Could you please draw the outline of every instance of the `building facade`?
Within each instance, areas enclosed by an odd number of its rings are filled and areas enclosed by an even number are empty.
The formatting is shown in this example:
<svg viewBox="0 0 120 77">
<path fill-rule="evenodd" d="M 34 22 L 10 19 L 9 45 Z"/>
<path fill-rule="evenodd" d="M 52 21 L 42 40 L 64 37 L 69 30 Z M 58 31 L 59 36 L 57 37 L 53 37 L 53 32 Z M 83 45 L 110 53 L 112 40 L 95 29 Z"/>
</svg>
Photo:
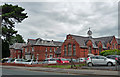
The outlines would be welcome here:
<svg viewBox="0 0 120 77">
<path fill-rule="evenodd" d="M 16 43 L 11 46 L 10 47 L 10 52 L 11 56 L 9 57 L 13 58 L 17 58 L 30 59 L 36 59 L 40 61 L 45 59 L 48 58 L 54 58 L 58 57 L 71 58 L 77 59 L 78 58 L 85 58 L 89 56 L 90 55 L 99 55 L 103 50 L 118 49 L 120 50 L 120 39 L 118 39 L 114 36 L 101 37 L 97 38 L 93 38 L 92 35 L 92 31 L 89 29 L 88 33 L 87 31 L 88 37 L 81 36 L 75 35 L 70 35 L 72 34 L 67 35 L 65 40 L 63 41 L 65 42 L 54 41 L 44 40 L 40 38 L 36 39 L 28 39 L 27 44 L 23 43 Z"/>
<path fill-rule="evenodd" d="M 36 39 L 28 39 L 28 41 L 27 45 L 23 47 L 23 55 L 24 59 L 36 59 L 40 61 L 45 59 L 48 58 L 54 58 L 59 55 L 56 53 L 56 49 L 57 50 L 61 47 L 62 43 L 62 42 L 55 41 L 51 40 L 53 41 L 44 40 L 40 38 Z"/>
<path fill-rule="evenodd" d="M 26 45 L 25 43 L 14 43 L 14 44 L 10 46 L 10 57 L 13 58 L 19 58 L 17 59 L 22 58 L 23 54 L 22 47 Z"/>
<path fill-rule="evenodd" d="M 101 51 L 102 52 L 104 50 L 116 49 L 120 49 L 120 42 L 117 41 L 119 40 L 114 37 L 116 36 L 111 36 L 96 38 L 92 38 L 92 31 L 90 31 L 90 28 L 87 34 L 88 34 L 88 37 L 79 36 L 75 35 L 72 35 L 70 34 L 66 36 L 66 39 L 63 43 L 61 47 L 61 57 L 68 58 L 76 58 L 74 59 L 81 58 L 86 58 L 90 55 L 99 55 Z"/>
</svg>

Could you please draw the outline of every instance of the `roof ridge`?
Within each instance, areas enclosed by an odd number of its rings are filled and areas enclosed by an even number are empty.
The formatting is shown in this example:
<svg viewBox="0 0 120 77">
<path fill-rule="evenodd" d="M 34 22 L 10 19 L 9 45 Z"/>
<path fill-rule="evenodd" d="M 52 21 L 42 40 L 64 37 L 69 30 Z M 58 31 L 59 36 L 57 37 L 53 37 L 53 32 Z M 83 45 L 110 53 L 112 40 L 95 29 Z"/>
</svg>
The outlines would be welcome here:
<svg viewBox="0 0 120 77">
<path fill-rule="evenodd" d="M 75 35 L 69 34 L 72 36 L 81 37 L 85 38 L 89 38 L 90 37 L 79 36 L 80 35 Z"/>
<path fill-rule="evenodd" d="M 108 36 L 104 37 L 106 36 L 102 37 L 94 38 L 92 39 L 97 39 L 104 38 L 115 37 L 113 36 Z"/>
</svg>

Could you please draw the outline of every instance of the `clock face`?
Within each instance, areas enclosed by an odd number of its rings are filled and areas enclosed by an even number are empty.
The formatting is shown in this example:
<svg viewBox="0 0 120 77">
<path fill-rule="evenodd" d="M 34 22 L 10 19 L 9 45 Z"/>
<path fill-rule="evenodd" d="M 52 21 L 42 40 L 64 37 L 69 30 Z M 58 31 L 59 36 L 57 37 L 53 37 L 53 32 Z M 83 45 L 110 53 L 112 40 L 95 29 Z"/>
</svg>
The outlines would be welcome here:
<svg viewBox="0 0 120 77">
<path fill-rule="evenodd" d="M 89 30 L 88 33 L 88 35 L 92 35 L 92 31 Z"/>
</svg>

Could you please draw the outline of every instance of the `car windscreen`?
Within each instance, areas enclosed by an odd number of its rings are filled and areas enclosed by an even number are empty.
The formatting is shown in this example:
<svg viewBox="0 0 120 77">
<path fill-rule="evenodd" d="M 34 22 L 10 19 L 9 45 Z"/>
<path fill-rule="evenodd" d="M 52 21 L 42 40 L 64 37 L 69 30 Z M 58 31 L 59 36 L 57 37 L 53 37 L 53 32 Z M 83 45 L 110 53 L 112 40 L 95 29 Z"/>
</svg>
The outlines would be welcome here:
<svg viewBox="0 0 120 77">
<path fill-rule="evenodd" d="M 31 60 L 27 60 L 26 62 L 31 62 Z"/>
<path fill-rule="evenodd" d="M 56 61 L 56 59 L 49 59 L 49 61 Z"/>
<path fill-rule="evenodd" d="M 61 60 L 63 61 L 67 61 L 67 59 L 62 58 Z"/>
<path fill-rule="evenodd" d="M 12 59 L 11 62 L 15 61 L 15 59 Z"/>
</svg>

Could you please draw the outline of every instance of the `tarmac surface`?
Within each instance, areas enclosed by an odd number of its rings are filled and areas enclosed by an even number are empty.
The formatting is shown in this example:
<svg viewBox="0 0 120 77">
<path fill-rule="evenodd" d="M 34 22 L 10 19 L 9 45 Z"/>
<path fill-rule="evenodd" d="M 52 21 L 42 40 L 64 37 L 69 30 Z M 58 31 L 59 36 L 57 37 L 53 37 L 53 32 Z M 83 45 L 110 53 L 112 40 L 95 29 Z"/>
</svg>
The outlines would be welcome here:
<svg viewBox="0 0 120 77">
<path fill-rule="evenodd" d="M 99 76 L 112 77 L 119 77 L 120 75 L 119 76 L 119 71 L 111 71 L 113 70 L 109 71 L 103 70 L 98 70 L 84 69 L 68 69 L 54 68 L 50 68 L 36 67 L 27 67 L 13 66 L 0 66 L 3 70 L 4 71 L 8 71 L 12 69 L 14 69 L 15 72 L 16 68 L 18 70 L 27 71 L 25 70 L 29 71 L 33 71 L 30 73 L 33 75 L 32 73 L 35 72 L 42 72 L 41 75 L 86 75 L 93 76 L 91 75 L 95 76 Z M 45 72 L 49 72 L 50 73 L 45 73 Z M 5 75 L 4 72 L 3 74 Z M 36 75 L 38 75 L 37 73 Z"/>
</svg>

